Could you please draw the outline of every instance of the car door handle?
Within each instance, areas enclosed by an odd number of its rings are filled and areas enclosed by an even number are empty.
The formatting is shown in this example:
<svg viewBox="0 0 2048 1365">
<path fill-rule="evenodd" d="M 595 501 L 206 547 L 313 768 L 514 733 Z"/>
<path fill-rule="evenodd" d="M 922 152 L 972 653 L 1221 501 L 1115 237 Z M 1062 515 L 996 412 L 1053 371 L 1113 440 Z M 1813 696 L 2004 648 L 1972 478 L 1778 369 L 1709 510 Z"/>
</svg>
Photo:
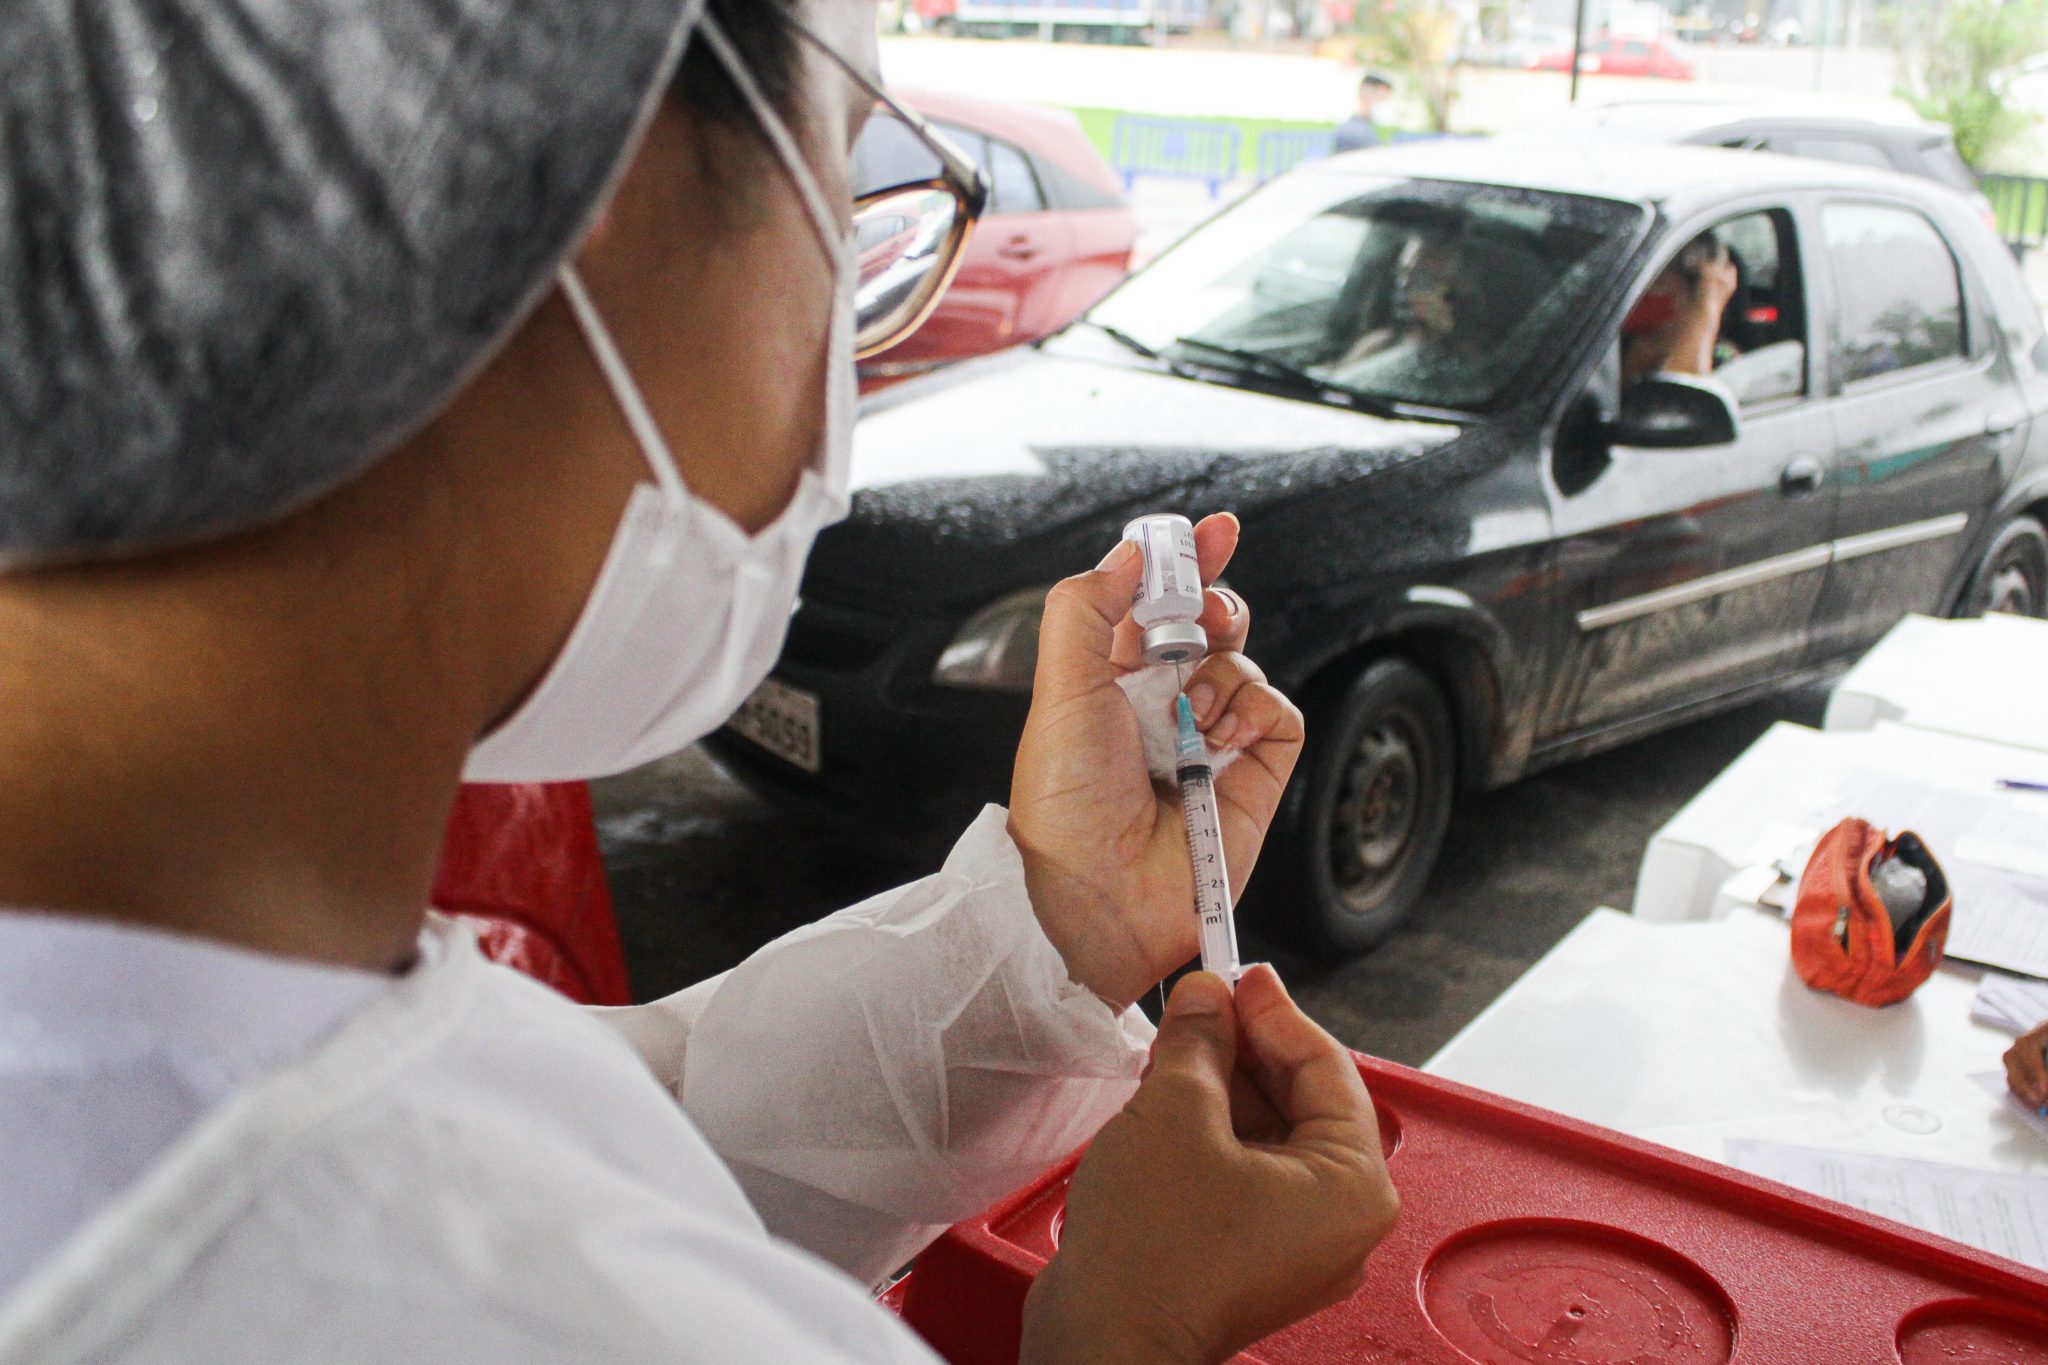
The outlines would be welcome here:
<svg viewBox="0 0 2048 1365">
<path fill-rule="evenodd" d="M 1994 414 L 1985 420 L 1984 434 L 1993 438 L 2004 438 L 2013 434 L 2025 419 L 2019 414 Z"/>
<path fill-rule="evenodd" d="M 1021 236 L 1012 238 L 998 248 L 996 254 L 1006 259 L 1025 261 L 1035 258 L 1039 253 L 1039 248 L 1031 244 L 1030 239 Z"/>
<path fill-rule="evenodd" d="M 1820 489 L 1825 479 L 1825 468 L 1817 461 L 1803 457 L 1788 464 L 1781 473 L 1779 484 L 1782 493 L 1789 497 L 1799 497 L 1811 495 Z"/>
</svg>

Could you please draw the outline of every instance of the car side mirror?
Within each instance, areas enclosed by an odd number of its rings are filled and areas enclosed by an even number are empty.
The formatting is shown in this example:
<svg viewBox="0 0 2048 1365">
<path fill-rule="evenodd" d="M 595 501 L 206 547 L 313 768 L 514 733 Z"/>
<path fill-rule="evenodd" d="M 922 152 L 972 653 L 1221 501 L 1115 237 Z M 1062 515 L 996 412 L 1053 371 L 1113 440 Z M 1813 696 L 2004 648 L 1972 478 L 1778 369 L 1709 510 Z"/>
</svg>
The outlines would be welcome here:
<svg viewBox="0 0 2048 1365">
<path fill-rule="evenodd" d="M 1607 424 L 1607 437 L 1615 445 L 1650 448 L 1689 448 L 1732 443 L 1738 439 L 1741 427 L 1733 399 L 1724 387 L 1710 380 L 1658 372 L 1623 388 L 1617 416 Z"/>
</svg>

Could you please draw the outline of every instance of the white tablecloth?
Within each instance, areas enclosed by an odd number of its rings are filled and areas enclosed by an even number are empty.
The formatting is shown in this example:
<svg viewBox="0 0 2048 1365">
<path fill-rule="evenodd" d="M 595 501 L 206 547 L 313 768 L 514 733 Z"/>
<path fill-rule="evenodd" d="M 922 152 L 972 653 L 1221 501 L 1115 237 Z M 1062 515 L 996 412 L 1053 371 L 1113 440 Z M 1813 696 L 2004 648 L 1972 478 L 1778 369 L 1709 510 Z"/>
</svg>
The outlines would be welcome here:
<svg viewBox="0 0 2048 1365">
<path fill-rule="evenodd" d="M 1430 1072 L 1720 1161 L 1727 1137 L 1742 1137 L 2048 1176 L 2048 1140 L 1967 1077 L 1997 1068 L 2010 1038 L 1969 1021 L 1976 971 L 1946 966 L 1904 1003 L 1876 1011 L 1809 990 L 1791 970 L 1785 922 L 1754 909 L 1702 924 L 1653 924 L 1603 908 L 1595 911 L 1427 1063 Z"/>
<path fill-rule="evenodd" d="M 1885 719 L 1917 728 L 2048 752 L 2048 621 L 1994 614 L 1975 620 L 1942 620 L 1906 616 L 1843 677 L 1832 692 L 1824 723 L 1829 731 L 1866 729 Z"/>
</svg>

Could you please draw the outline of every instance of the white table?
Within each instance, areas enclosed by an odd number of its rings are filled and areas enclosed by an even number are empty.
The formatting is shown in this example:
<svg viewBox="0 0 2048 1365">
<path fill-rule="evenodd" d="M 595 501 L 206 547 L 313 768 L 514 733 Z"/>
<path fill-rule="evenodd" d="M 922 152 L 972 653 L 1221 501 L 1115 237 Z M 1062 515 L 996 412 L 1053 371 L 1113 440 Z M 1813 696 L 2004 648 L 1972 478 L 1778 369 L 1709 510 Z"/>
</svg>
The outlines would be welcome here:
<svg viewBox="0 0 2048 1365">
<path fill-rule="evenodd" d="M 1946 966 L 1904 1003 L 1874 1011 L 1807 989 L 1791 969 L 1784 921 L 1752 909 L 1703 924 L 1655 924 L 1604 908 L 1596 910 L 1426 1064 L 1427 1071 L 1719 1161 L 1727 1138 L 1740 1137 L 2048 1176 L 2048 1140 L 1966 1077 L 1998 1068 L 2010 1038 L 1968 1020 L 1977 972 Z"/>
<path fill-rule="evenodd" d="M 1649 921 L 1695 921 L 1728 912 L 1730 901 L 1721 890 L 1736 873 L 1784 856 L 1825 830 L 1815 813 L 1826 810 L 1856 774 L 1888 774 L 1967 798 L 1991 800 L 2004 809 L 2048 815 L 2048 796 L 1998 790 L 1999 777 L 2048 780 L 2048 755 L 1881 720 L 1866 730 L 1822 731 L 1782 722 L 1775 725 L 1655 833 L 1646 848 L 1633 903 L 1634 915 Z M 1864 814 L 1882 822 L 1885 813 L 1874 805 Z M 2048 685 L 2043 685 L 2042 709 L 2048 713 Z M 1936 845 L 1937 857 L 1953 851 Z"/>
<path fill-rule="evenodd" d="M 1911 615 L 1902 620 L 1833 688 L 1823 725 L 1830 731 L 1866 729 L 1880 721 L 1891 720 L 1921 729 L 2006 744 L 2037 751 L 2048 751 L 2048 622 L 1999 614 L 1972 620 L 1941 620 Z"/>
</svg>

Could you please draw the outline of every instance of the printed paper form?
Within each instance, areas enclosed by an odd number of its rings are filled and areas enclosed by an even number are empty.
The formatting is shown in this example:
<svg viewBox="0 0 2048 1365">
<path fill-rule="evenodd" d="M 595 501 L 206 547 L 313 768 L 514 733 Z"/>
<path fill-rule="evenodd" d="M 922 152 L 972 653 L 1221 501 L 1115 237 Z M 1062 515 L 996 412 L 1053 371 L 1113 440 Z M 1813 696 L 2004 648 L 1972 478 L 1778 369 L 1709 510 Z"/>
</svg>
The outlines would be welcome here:
<svg viewBox="0 0 2048 1365">
<path fill-rule="evenodd" d="M 1845 816 L 1858 816 L 1888 831 L 1912 830 L 1928 842 L 1942 861 L 1967 855 L 1985 864 L 2031 872 L 2048 847 L 2048 811 L 2022 803 L 2018 795 L 1998 792 L 1979 794 L 1955 787 L 1940 786 L 1873 769 L 1857 769 L 1843 775 L 1834 802 L 1819 813 L 1817 832 L 1824 831 Z"/>
<path fill-rule="evenodd" d="M 2048 1269 L 2048 1180 L 1921 1161 L 1840 1152 L 1732 1138 L 1726 1142 L 1726 1161 L 1737 1168 L 2043 1269 Z"/>
<path fill-rule="evenodd" d="M 1973 1021 L 2009 1034 L 2018 1035 L 2048 1021 L 2048 983 L 2021 980 L 1995 973 L 1986 973 L 1972 1002 L 1971 1017 Z"/>
<path fill-rule="evenodd" d="M 1946 953 L 1951 957 L 2038 977 L 2048 977 L 2048 882 L 1984 869 L 1965 862 L 1944 862 L 1955 898 Z"/>
</svg>

